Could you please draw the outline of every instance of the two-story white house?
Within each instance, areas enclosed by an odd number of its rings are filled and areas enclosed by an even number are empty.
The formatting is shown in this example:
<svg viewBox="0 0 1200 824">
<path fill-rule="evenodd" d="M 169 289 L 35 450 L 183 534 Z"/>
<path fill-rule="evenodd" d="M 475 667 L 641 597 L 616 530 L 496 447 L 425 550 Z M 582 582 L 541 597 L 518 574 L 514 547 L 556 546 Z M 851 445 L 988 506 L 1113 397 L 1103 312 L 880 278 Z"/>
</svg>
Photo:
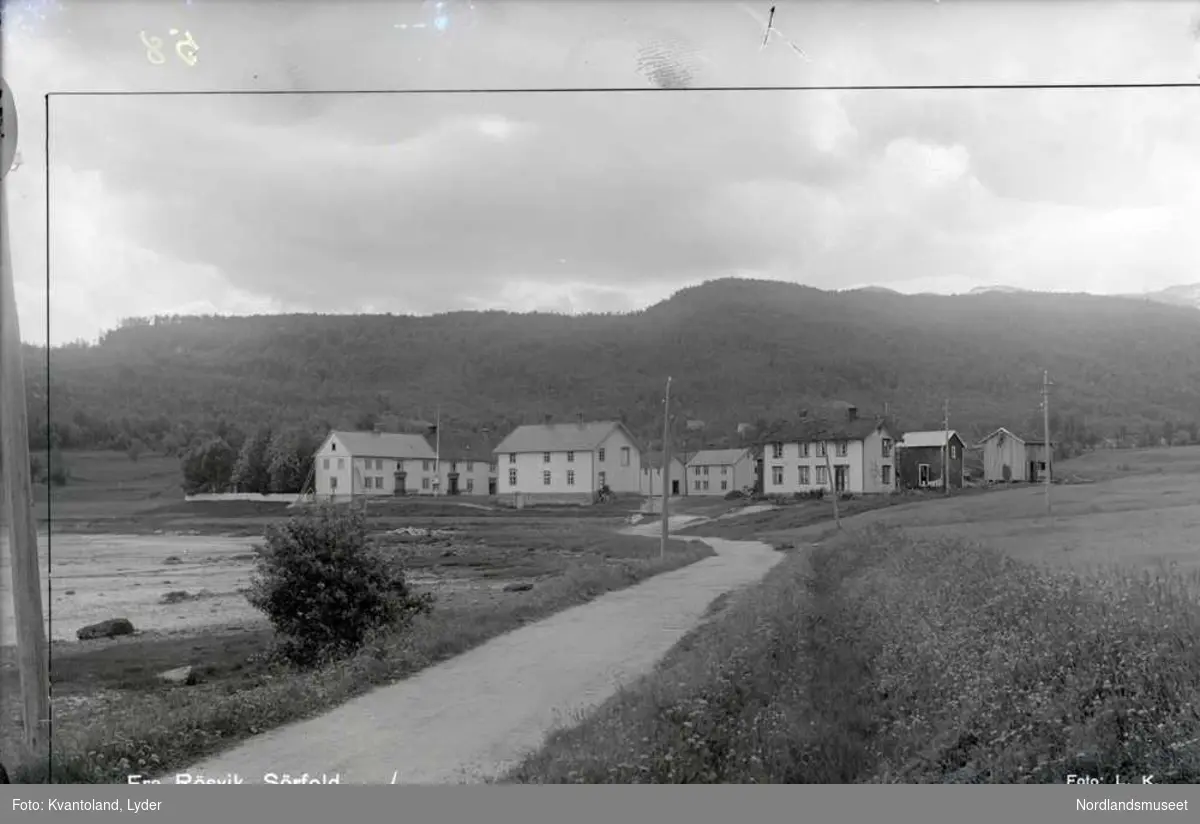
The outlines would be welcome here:
<svg viewBox="0 0 1200 824">
<path fill-rule="evenodd" d="M 643 455 L 642 460 L 640 491 L 643 496 L 661 497 L 663 490 L 663 452 L 648 452 Z M 668 481 L 671 487 L 670 495 L 674 496 L 686 494 L 685 477 L 685 465 L 676 455 L 672 454 L 669 464 Z"/>
<path fill-rule="evenodd" d="M 436 471 L 436 454 L 426 439 L 420 435 L 373 432 L 331 431 L 315 455 L 314 494 L 319 499 L 343 500 L 364 495 L 372 496 L 413 494 L 430 495 L 434 494 Z"/>
<path fill-rule="evenodd" d="M 632 434 L 622 423 L 614 421 L 585 422 L 581 420 L 574 423 L 550 423 L 520 426 L 507 436 L 495 449 L 498 474 L 497 495 L 515 504 L 532 503 L 591 503 L 604 486 L 615 494 L 639 494 L 642 451 Z"/>
<path fill-rule="evenodd" d="M 745 448 L 726 449 L 702 450 L 690 457 L 687 466 L 688 495 L 725 495 L 732 491 L 740 491 L 748 487 L 753 487 L 755 479 L 755 462 L 752 450 Z"/>
<path fill-rule="evenodd" d="M 780 496 L 811 492 L 818 489 L 858 494 L 891 493 L 896 489 L 896 458 L 894 437 L 884 421 L 858 418 L 856 408 L 848 407 L 844 420 L 830 421 L 803 419 L 795 423 L 782 425 L 768 434 L 763 445 L 763 491 L 768 496 Z"/>
</svg>

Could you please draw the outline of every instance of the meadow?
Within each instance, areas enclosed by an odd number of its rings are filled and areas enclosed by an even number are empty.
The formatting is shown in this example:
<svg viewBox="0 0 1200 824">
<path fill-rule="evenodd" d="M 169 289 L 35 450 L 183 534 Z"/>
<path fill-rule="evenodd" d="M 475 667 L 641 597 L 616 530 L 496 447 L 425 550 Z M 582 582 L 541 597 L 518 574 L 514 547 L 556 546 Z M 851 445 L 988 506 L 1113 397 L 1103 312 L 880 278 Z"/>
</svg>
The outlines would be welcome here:
<svg viewBox="0 0 1200 824">
<path fill-rule="evenodd" d="M 54 709 L 54 775 L 42 764 L 26 764 L 15 771 L 18 723 L 0 727 L 0 752 L 17 782 L 123 782 L 130 771 L 153 773 L 183 767 L 258 733 L 327 710 L 371 688 L 399 680 L 516 627 L 714 554 L 705 544 L 674 538 L 660 559 L 658 539 L 617 534 L 629 513 L 629 502 L 594 507 L 515 511 L 490 509 L 485 501 L 407 500 L 379 502 L 366 509 L 373 540 L 405 570 L 415 589 L 435 595 L 434 609 L 403 632 L 382 635 L 356 656 L 305 672 L 285 666 L 269 655 L 275 640 L 270 626 L 244 600 L 254 563 L 254 548 L 266 525 L 292 514 L 284 505 L 254 502 L 185 502 L 163 458 L 67 453 L 72 482 L 50 491 L 52 557 L 42 556 L 51 572 L 47 595 L 53 608 L 51 669 Z M 84 642 L 69 640 L 82 623 L 130 616 L 138 632 L 131 636 Z M 0 648 L 0 710 L 15 720 L 19 690 L 11 648 Z M 105 471 L 115 476 L 110 502 L 104 500 Z M 169 671 L 183 674 L 176 681 L 163 680 Z"/>
<path fill-rule="evenodd" d="M 790 554 L 762 583 L 719 604 L 708 621 L 677 645 L 655 672 L 556 735 L 505 780 L 530 783 L 1063 783 L 1070 774 L 1135 781 L 1152 774 L 1156 783 L 1200 782 L 1200 556 L 1193 537 L 1200 522 L 1200 449 L 1096 452 L 1060 466 L 1060 476 L 1075 482 L 1053 486 L 1050 515 L 1041 489 L 1025 486 L 913 503 L 898 501 L 846 517 L 842 531 L 788 506 L 757 515 L 759 535 Z"/>
</svg>

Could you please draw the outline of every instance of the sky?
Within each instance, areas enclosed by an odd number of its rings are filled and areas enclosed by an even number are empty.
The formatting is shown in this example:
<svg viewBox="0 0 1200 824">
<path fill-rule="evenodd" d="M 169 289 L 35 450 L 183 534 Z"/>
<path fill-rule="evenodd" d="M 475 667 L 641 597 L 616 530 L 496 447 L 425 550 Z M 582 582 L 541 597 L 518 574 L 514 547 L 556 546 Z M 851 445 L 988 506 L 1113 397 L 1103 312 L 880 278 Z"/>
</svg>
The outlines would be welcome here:
<svg viewBox="0 0 1200 824">
<path fill-rule="evenodd" d="M 768 2 L 470 2 L 201 0 L 148 2 L 9 0 L 3 26 L 3 73 L 18 103 L 21 164 L 5 180 L 22 338 L 38 343 L 94 339 L 125 317 L 191 313 L 360 312 L 426 313 L 480 308 L 574 312 L 634 311 L 704 279 L 733 276 L 789 280 L 830 290 L 875 285 L 906 292 L 960 292 L 987 285 L 1100 293 L 1142 292 L 1200 280 L 1200 88 L 1106 90 L 653 91 L 662 88 L 813 85 L 1200 82 L 1199 3 L 945 0 L 776 3 L 775 30 L 763 48 Z M 635 92 L 202 96 L 54 96 L 50 101 L 49 295 L 46 286 L 46 92 L 530 89 L 626 88 Z M 186 31 L 199 48 L 192 66 L 173 47 Z M 164 40 L 161 64 L 150 61 L 141 33 Z"/>
</svg>

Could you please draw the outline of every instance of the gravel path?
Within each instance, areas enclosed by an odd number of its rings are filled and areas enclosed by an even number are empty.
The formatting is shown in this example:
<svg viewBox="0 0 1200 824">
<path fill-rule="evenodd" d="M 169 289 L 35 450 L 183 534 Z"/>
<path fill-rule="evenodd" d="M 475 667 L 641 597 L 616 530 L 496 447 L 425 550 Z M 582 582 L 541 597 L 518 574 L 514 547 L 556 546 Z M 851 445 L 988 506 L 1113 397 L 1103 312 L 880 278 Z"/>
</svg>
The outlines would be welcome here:
<svg viewBox="0 0 1200 824">
<path fill-rule="evenodd" d="M 245 783 L 262 783 L 267 774 L 316 777 L 337 775 L 343 784 L 434 784 L 476 782 L 502 774 L 539 746 L 550 731 L 609 698 L 619 686 L 651 671 L 664 654 L 701 620 L 710 603 L 720 594 L 759 580 L 782 556 L 763 543 L 705 538 L 718 555 L 559 613 L 504 635 L 394 685 L 375 690 L 324 715 L 265 734 L 184 772 L 219 780 L 234 774 Z M 657 534 L 658 522 L 629 529 L 634 533 Z M 176 783 L 173 775 L 163 777 L 164 783 Z"/>
</svg>

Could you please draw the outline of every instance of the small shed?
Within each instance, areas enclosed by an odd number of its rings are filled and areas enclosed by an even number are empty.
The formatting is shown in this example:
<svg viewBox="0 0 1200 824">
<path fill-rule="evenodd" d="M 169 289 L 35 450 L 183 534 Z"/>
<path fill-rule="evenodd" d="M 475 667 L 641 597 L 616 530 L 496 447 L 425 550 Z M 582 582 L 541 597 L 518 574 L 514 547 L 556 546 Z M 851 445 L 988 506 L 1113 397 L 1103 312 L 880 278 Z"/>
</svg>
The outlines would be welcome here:
<svg viewBox="0 0 1200 824">
<path fill-rule="evenodd" d="M 1051 440 L 1048 448 L 1045 438 L 1023 437 L 1002 426 L 981 440 L 984 463 L 984 479 L 988 482 L 1039 482 L 1045 479 L 1044 473 L 1051 471 L 1051 452 L 1054 444 Z"/>
<path fill-rule="evenodd" d="M 964 484 L 964 461 L 965 443 L 959 434 L 953 430 L 906 432 L 898 445 L 898 466 L 897 477 L 900 487 L 906 489 L 916 489 L 932 487 L 944 489 L 948 483 L 950 488 L 962 488 Z"/>
</svg>

